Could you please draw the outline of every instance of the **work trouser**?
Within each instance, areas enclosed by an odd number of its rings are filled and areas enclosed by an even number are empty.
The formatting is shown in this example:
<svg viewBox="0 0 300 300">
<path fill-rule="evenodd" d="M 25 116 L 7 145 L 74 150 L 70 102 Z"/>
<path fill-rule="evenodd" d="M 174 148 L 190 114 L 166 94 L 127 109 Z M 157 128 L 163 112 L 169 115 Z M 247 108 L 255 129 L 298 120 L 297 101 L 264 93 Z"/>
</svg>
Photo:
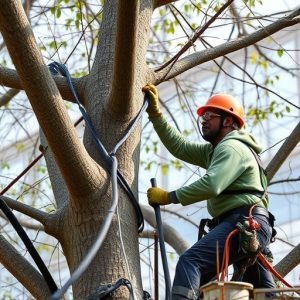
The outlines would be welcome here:
<svg viewBox="0 0 300 300">
<path fill-rule="evenodd" d="M 199 295 L 199 287 L 209 282 L 215 277 L 217 272 L 216 260 L 216 241 L 218 241 L 218 245 L 220 258 L 219 261 L 222 262 L 224 246 L 227 237 L 236 227 L 236 223 L 244 217 L 248 217 L 248 209 L 243 208 L 234 210 L 228 215 L 217 225 L 182 255 L 180 257 L 176 267 L 176 271 L 172 289 L 172 300 L 187 299 L 197 299 Z M 271 288 L 276 287 L 271 273 L 257 259 L 254 264 L 248 268 L 240 280 L 246 282 L 253 284 L 255 288 Z M 262 253 L 267 253 L 272 235 L 272 228 L 267 216 L 253 212 L 253 217 L 260 224 L 260 228 L 257 233 Z M 234 235 L 231 240 L 229 264 L 239 264 L 241 256 L 238 252 L 238 236 Z"/>
</svg>

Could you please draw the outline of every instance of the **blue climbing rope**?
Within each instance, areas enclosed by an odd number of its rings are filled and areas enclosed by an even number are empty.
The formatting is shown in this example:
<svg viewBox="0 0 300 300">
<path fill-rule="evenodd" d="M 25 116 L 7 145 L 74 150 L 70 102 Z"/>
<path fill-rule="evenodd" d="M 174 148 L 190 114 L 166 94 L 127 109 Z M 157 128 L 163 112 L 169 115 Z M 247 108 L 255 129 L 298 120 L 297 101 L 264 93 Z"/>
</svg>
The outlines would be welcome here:
<svg viewBox="0 0 300 300">
<path fill-rule="evenodd" d="M 136 210 L 138 219 L 139 228 L 139 232 L 143 231 L 144 223 L 143 216 L 139 205 L 133 193 L 128 184 L 117 168 L 116 152 L 126 140 L 141 118 L 148 105 L 148 96 L 145 95 L 145 100 L 143 105 L 137 116 L 135 118 L 131 123 L 124 135 L 114 148 L 110 156 L 101 142 L 98 136 L 91 120 L 85 109 L 80 102 L 74 88 L 70 74 L 66 66 L 53 61 L 49 66 L 50 71 L 55 75 L 59 74 L 66 77 L 68 84 L 79 107 L 81 113 L 92 135 L 94 141 L 100 154 L 104 159 L 106 163 L 106 170 L 111 174 L 112 190 L 112 204 L 92 246 L 90 248 L 84 258 L 77 267 L 67 282 L 58 290 L 52 295 L 51 300 L 59 300 L 71 285 L 78 280 L 86 269 L 87 269 L 91 262 L 98 252 L 107 234 L 109 229 L 118 204 L 118 192 L 117 183 L 120 183 L 123 188 L 126 192 L 134 206 Z M 131 292 L 131 298 L 134 299 L 134 294 Z"/>
</svg>

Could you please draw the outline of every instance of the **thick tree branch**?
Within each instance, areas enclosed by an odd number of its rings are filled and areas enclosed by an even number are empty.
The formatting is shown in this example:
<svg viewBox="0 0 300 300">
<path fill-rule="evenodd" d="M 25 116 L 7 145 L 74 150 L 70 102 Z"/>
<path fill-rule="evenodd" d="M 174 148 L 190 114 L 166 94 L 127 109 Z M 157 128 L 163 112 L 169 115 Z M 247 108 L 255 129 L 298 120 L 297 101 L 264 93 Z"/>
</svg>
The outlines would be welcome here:
<svg viewBox="0 0 300 300">
<path fill-rule="evenodd" d="M 0 196 L 10 208 L 30 217 L 39 222 L 44 226 L 44 231 L 49 234 L 57 238 L 60 233 L 61 235 L 61 231 L 60 222 L 61 216 L 64 212 L 64 208 L 62 208 L 56 211 L 56 213 L 50 214 L 49 214 L 38 209 L 36 209 L 30 206 L 5 196 Z"/>
<path fill-rule="evenodd" d="M 49 219 L 49 214 L 34 208 L 30 206 L 25 204 L 18 201 L 5 196 L 0 196 L 1 199 L 5 201 L 5 202 L 10 208 L 28 216 L 38 221 L 42 224 L 45 225 Z"/>
<path fill-rule="evenodd" d="M 17 218 L 19 223 L 20 223 L 21 226 L 27 228 L 25 229 L 29 229 L 37 231 L 44 231 L 44 226 L 41 224 L 33 224 L 32 221 L 29 221 L 21 220 L 18 218 Z M 8 220 L 4 213 L 1 211 L 0 210 L 0 215 L 3 219 Z"/>
<path fill-rule="evenodd" d="M 130 112 L 131 104 L 129 100 L 132 99 L 134 82 L 135 72 L 136 46 L 136 38 L 138 14 L 139 5 L 139 1 L 135 0 L 129 0 L 125 1 L 118 1 L 117 28 L 115 48 L 115 56 L 113 70 L 113 75 L 112 88 L 109 102 L 108 103 L 110 112 L 111 110 L 118 115 L 125 116 Z"/>
<path fill-rule="evenodd" d="M 297 9 L 287 16 L 247 36 L 236 39 L 236 40 L 224 43 L 213 48 L 207 49 L 191 54 L 180 60 L 175 63 L 171 68 L 167 68 L 159 72 L 157 72 L 156 77 L 153 82 L 157 85 L 162 82 L 166 81 L 196 66 L 233 52 L 244 48 L 254 44 L 271 35 L 283 29 L 294 25 L 300 23 L 300 9 Z"/>
<path fill-rule="evenodd" d="M 300 140 L 300 122 L 299 122 L 292 132 L 287 138 L 275 155 L 266 168 L 267 176 L 268 181 L 270 182 L 276 173 L 282 165 L 286 159 L 299 142 Z"/>
<path fill-rule="evenodd" d="M 275 269 L 278 271 L 280 275 L 284 277 L 290 272 L 297 266 L 300 264 L 300 244 L 298 244 L 292 251 L 287 254 L 280 262 L 275 265 Z"/>
<path fill-rule="evenodd" d="M 24 89 L 22 83 L 18 74 L 15 70 L 7 68 L 0 66 L 0 85 L 1 85 L 15 89 L 22 90 Z M 60 76 L 53 76 L 53 80 L 54 80 L 59 91 L 63 99 L 67 100 L 71 102 L 76 102 L 65 78 Z M 87 76 L 79 78 L 72 78 L 72 82 L 80 100 L 84 106 L 83 87 L 87 79 Z"/>
<path fill-rule="evenodd" d="M 11 57 L 13 61 L 40 125 L 54 154 L 57 163 L 68 187 L 69 192 L 76 198 L 88 194 L 101 186 L 101 181 L 100 170 L 96 163 L 91 159 L 79 139 L 66 110 L 65 106 L 48 69 L 44 62 L 30 26 L 20 2 L 16 0 L 12 1 L 5 0 L 1 0 L 0 21 L 0 29 Z"/>
<path fill-rule="evenodd" d="M 164 234 L 165 236 L 165 240 L 169 245 L 173 247 L 177 254 L 180 255 L 184 253 L 190 246 L 187 241 L 185 241 L 175 229 L 165 223 L 163 223 Z M 156 223 L 155 216 L 153 211 L 150 207 L 142 206 L 142 211 L 145 219 L 151 226 L 156 227 Z"/>
<path fill-rule="evenodd" d="M 1 234 L 0 236 L 0 261 L 3 265 L 18 281 L 22 282 L 22 285 L 31 293 L 34 298 L 39 299 L 48 299 L 51 295 L 48 287 L 44 279 L 40 273 L 17 251 Z"/>
</svg>

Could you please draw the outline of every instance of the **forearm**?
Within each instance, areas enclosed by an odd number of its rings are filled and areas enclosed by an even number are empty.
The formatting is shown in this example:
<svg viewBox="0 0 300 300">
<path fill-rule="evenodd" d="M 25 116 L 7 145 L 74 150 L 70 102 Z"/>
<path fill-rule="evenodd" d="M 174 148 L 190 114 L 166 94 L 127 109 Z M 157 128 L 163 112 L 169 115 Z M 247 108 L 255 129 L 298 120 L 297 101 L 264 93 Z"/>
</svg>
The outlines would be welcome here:
<svg viewBox="0 0 300 300">
<path fill-rule="evenodd" d="M 177 129 L 169 125 L 165 118 L 162 116 L 155 118 L 150 118 L 150 120 L 153 124 L 155 130 L 164 146 L 168 149 L 171 154 L 177 158 L 184 161 L 201 167 L 206 168 L 207 158 L 207 153 L 208 145 L 203 145 L 190 142 L 186 141 L 185 137 L 180 134 Z"/>
</svg>

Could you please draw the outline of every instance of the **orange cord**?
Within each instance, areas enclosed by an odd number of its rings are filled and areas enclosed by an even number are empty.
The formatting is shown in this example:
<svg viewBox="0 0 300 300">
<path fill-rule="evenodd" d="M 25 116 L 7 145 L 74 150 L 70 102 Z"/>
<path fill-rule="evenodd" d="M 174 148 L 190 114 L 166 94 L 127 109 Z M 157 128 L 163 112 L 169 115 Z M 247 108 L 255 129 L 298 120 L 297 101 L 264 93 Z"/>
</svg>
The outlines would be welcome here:
<svg viewBox="0 0 300 300">
<path fill-rule="evenodd" d="M 223 253 L 223 257 L 221 271 L 221 277 L 220 281 L 224 283 L 229 263 L 230 249 L 230 245 L 231 239 L 233 235 L 238 233 L 239 230 L 237 228 L 230 232 L 226 239 Z M 281 281 L 288 287 L 293 288 L 293 286 L 288 283 L 272 266 L 263 255 L 261 252 L 258 252 L 257 256 L 265 267 L 275 276 Z M 253 220 L 252 212 L 253 208 L 257 205 L 254 205 L 250 208 L 249 213 L 249 226 L 251 230 L 255 230 L 256 231 L 260 228 L 260 224 L 254 219 Z M 221 289 L 221 299 L 223 300 L 225 299 L 224 290 L 224 284 L 223 285 Z M 296 293 L 300 295 L 300 293 L 296 291 Z"/>
<path fill-rule="evenodd" d="M 257 256 L 265 267 L 275 276 L 287 286 L 287 287 L 294 288 L 294 287 L 287 282 L 273 267 L 267 260 L 261 252 L 259 252 Z M 297 294 L 300 295 L 300 293 L 296 291 Z"/>
</svg>

